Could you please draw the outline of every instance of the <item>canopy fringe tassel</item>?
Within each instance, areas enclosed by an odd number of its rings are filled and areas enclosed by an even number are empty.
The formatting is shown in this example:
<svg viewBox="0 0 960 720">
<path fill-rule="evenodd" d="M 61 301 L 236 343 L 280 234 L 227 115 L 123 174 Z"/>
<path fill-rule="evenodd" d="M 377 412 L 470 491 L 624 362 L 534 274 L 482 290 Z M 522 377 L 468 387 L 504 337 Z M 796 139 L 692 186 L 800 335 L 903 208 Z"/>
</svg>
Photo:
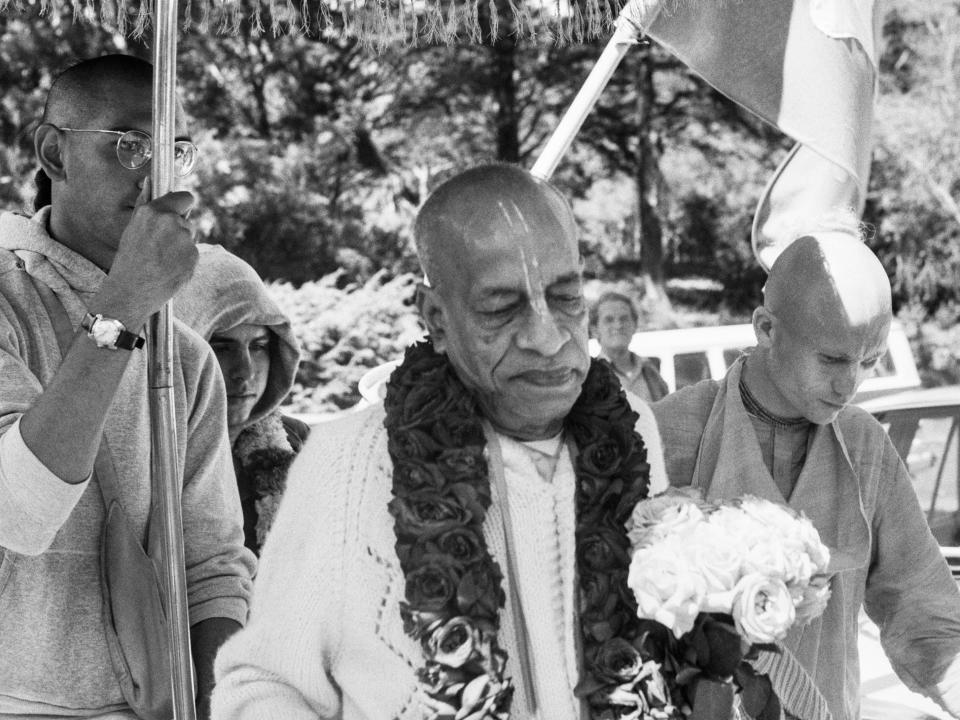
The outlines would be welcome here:
<svg viewBox="0 0 960 720">
<path fill-rule="evenodd" d="M 180 23 L 183 30 L 235 35 L 246 22 L 254 33 L 354 37 L 365 45 L 382 49 L 389 45 L 478 44 L 508 36 L 516 40 L 551 41 L 558 45 L 581 43 L 609 36 L 619 13 L 643 15 L 651 8 L 668 13 L 685 4 L 708 2 L 724 4 L 743 0 L 629 0 L 621 9 L 622 0 L 248 0 L 181 0 Z M 70 10 L 77 21 L 94 23 L 134 38 L 150 32 L 155 0 L 0 0 L 0 13 L 24 12 L 61 13 Z"/>
</svg>

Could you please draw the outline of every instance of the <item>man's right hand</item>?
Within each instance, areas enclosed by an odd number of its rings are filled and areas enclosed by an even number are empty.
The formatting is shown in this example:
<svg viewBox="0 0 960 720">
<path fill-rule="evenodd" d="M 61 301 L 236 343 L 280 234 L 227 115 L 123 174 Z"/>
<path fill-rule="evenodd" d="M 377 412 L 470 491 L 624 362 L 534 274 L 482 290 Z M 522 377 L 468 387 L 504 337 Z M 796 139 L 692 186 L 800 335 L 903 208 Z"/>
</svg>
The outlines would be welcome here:
<svg viewBox="0 0 960 720">
<path fill-rule="evenodd" d="M 186 216 L 196 203 L 193 194 L 186 191 L 171 192 L 150 201 L 151 183 L 148 176 L 144 183 L 131 219 L 120 240 L 118 249 L 108 275 L 97 296 L 90 304 L 91 311 L 120 320 L 131 331 L 141 327 L 151 315 L 159 310 L 191 277 L 200 256 L 194 242 L 195 226 Z"/>
</svg>

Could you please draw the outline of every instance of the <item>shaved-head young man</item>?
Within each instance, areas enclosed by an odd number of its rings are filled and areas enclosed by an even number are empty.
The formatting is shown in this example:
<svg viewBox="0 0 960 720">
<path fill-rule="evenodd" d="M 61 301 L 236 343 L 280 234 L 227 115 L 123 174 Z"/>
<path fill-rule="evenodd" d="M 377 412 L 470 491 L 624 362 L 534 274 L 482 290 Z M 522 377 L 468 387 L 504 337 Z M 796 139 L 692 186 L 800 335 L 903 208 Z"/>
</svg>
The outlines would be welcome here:
<svg viewBox="0 0 960 720">
<path fill-rule="evenodd" d="M 858 614 L 862 605 L 881 630 L 881 642 L 899 676 L 914 690 L 927 694 L 956 716 L 960 707 L 960 595 L 922 513 L 907 472 L 883 428 L 866 412 L 850 404 L 860 384 L 884 354 L 891 320 L 890 286 L 882 265 L 861 240 L 855 221 L 848 231 L 812 232 L 793 241 L 774 262 L 764 289 L 764 302 L 752 315 L 758 346 L 735 363 L 722 382 L 705 381 L 673 394 L 653 406 L 663 439 L 670 484 L 699 486 L 711 500 L 751 494 L 784 503 L 810 517 L 831 552 L 830 600 L 823 615 L 804 627 L 793 628 L 783 643 L 817 685 L 835 720 L 859 719 Z M 800 708 L 789 705 L 791 683 L 797 671 L 782 663 L 770 673 L 787 710 L 801 716 Z"/>
<path fill-rule="evenodd" d="M 634 416 L 610 367 L 590 361 L 576 224 L 568 205 L 555 188 L 518 168 L 495 164 L 466 171 L 438 187 L 419 212 L 415 227 L 418 254 L 430 284 L 420 288 L 418 303 L 431 341 L 410 349 L 390 380 L 385 402 L 330 424 L 310 438 L 291 471 L 287 494 L 262 555 L 250 622 L 219 654 L 212 715 L 221 720 L 336 718 L 347 720 L 432 717 L 490 717 L 509 708 L 511 719 L 580 720 L 587 699 L 574 690 L 593 671 L 599 639 L 582 633 L 593 628 L 605 640 L 632 627 L 617 610 L 616 581 L 593 573 L 613 572 L 628 554 L 624 528 L 603 509 L 619 503 L 628 513 L 648 482 L 654 491 L 665 486 L 659 442 L 650 408 L 634 397 Z M 603 477 L 591 476 L 591 459 L 603 447 Z M 578 487 L 585 493 L 610 493 L 577 501 Z M 609 519 L 592 526 L 592 511 Z M 603 607 L 580 605 L 586 595 Z"/>
<path fill-rule="evenodd" d="M 35 139 L 38 174 L 37 212 L 32 218 L 7 212 L 0 216 L 0 717 L 135 718 L 121 685 L 123 670 L 113 665 L 103 614 L 106 598 L 101 588 L 101 557 L 106 498 L 112 485 L 135 538 L 145 541 L 151 497 L 147 362 L 142 338 L 145 322 L 189 279 L 197 260 L 192 224 L 186 217 L 195 200 L 189 192 L 175 192 L 150 200 L 152 67 L 133 57 L 114 55 L 81 62 L 54 80 Z M 178 458 L 183 480 L 183 527 L 192 640 L 201 717 L 206 716 L 215 650 L 245 619 L 254 559 L 243 546 L 241 518 L 226 433 L 224 392 L 212 351 L 199 338 L 175 322 L 173 374 Z M 188 141 L 182 112 L 177 123 L 176 171 L 181 177 L 192 169 L 197 149 Z"/>
</svg>

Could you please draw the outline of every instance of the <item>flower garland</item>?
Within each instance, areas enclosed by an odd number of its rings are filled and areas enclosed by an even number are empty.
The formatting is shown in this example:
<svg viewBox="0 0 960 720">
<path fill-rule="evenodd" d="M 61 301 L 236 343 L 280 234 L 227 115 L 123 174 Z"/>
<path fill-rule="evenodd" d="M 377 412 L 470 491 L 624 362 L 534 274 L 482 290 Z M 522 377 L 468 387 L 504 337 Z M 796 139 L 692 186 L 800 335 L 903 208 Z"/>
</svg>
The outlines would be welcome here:
<svg viewBox="0 0 960 720">
<path fill-rule="evenodd" d="M 396 550 L 405 578 L 405 601 L 400 605 L 406 633 L 421 643 L 425 664 L 416 673 L 439 720 L 508 719 L 513 690 L 511 679 L 504 677 L 507 655 L 498 642 L 499 611 L 505 604 L 501 570 L 486 546 L 481 526 L 492 500 L 485 451 L 486 442 L 476 402 L 458 378 L 449 362 L 427 341 L 408 348 L 403 362 L 391 375 L 385 400 L 388 449 L 393 465 L 393 497 L 388 508 L 395 521 Z M 576 538 L 584 675 L 577 692 L 588 699 L 593 719 L 611 720 L 636 712 L 635 699 L 617 703 L 617 689 L 635 662 L 649 625 L 636 617 L 637 603 L 627 586 L 631 547 L 624 526 L 637 502 L 648 494 L 649 471 L 644 443 L 634 428 L 637 419 L 611 367 L 604 361 L 593 361 L 578 399 L 567 418 L 565 429 L 576 445 L 577 509 Z"/>
</svg>

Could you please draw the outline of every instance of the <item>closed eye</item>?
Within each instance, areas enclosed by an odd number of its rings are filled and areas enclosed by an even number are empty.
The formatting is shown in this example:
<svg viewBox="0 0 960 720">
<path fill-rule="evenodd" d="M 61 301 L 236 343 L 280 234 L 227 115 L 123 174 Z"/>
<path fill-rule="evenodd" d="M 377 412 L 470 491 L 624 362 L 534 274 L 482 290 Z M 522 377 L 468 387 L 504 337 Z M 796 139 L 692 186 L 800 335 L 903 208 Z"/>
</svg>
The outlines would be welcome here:
<svg viewBox="0 0 960 720">
<path fill-rule="evenodd" d="M 575 314 L 583 310 L 585 302 L 583 296 L 579 294 L 561 294 L 551 296 L 551 302 L 559 307 L 563 311 L 569 314 Z"/>
<path fill-rule="evenodd" d="M 844 364 L 849 362 L 847 358 L 839 356 L 835 356 L 823 354 L 820 354 L 820 358 L 821 362 L 828 364 Z"/>
<path fill-rule="evenodd" d="M 478 310 L 478 314 L 486 327 L 493 329 L 503 326 L 510 322 L 519 314 L 522 304 L 518 301 L 501 306 L 482 310 Z"/>
</svg>

